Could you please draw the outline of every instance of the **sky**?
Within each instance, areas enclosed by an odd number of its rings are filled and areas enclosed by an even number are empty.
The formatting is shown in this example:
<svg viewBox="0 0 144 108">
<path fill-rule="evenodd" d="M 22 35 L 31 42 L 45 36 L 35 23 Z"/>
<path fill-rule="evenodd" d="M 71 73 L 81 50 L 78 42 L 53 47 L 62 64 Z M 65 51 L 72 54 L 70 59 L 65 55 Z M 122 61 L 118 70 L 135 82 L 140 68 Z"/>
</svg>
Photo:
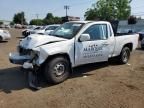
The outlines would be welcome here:
<svg viewBox="0 0 144 108">
<path fill-rule="evenodd" d="M 3 20 L 7 20 L 11 21 L 15 13 L 23 11 L 25 12 L 25 16 L 27 21 L 30 21 L 32 19 L 37 18 L 37 13 L 39 18 L 43 18 L 45 17 L 47 13 L 53 13 L 54 16 L 65 16 L 64 4 L 65 5 L 71 6 L 70 7 L 68 11 L 68 15 L 72 16 L 76 16 L 81 18 L 83 21 L 84 17 L 84 14 L 87 9 L 91 7 L 91 5 L 97 1 L 98 0 L 0 0 L 0 19 Z M 144 16 L 144 0 L 133 0 L 131 4 L 132 10 L 132 14 L 139 16 Z"/>
</svg>

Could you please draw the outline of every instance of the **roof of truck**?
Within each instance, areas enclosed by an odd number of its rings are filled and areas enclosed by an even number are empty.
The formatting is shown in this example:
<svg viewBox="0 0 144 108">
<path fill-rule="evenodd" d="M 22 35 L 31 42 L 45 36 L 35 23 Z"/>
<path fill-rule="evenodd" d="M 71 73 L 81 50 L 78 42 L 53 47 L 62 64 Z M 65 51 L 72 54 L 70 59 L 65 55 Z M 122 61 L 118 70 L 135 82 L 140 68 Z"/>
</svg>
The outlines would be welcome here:
<svg viewBox="0 0 144 108">
<path fill-rule="evenodd" d="M 69 22 L 81 23 L 86 23 L 84 24 L 88 23 L 92 23 L 96 22 L 103 23 L 109 23 L 106 21 L 71 21 Z"/>
</svg>

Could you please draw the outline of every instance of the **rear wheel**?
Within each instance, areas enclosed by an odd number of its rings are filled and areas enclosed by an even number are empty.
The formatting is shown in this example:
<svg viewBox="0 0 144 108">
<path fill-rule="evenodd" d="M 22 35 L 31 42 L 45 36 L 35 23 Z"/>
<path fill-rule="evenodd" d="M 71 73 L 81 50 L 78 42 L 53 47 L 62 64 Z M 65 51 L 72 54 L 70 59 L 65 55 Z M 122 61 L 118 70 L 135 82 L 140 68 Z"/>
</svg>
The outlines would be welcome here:
<svg viewBox="0 0 144 108">
<path fill-rule="evenodd" d="M 128 47 L 124 47 L 122 50 L 120 55 L 119 58 L 121 64 L 126 64 L 128 61 L 130 57 L 130 49 Z"/>
<path fill-rule="evenodd" d="M 64 81 L 69 77 L 70 71 L 70 64 L 69 62 L 66 58 L 62 57 L 58 57 L 56 58 L 55 58 L 51 60 L 47 63 L 46 62 L 45 69 L 45 73 L 44 71 L 47 80 L 52 83 L 56 84 L 60 83 Z"/>
</svg>

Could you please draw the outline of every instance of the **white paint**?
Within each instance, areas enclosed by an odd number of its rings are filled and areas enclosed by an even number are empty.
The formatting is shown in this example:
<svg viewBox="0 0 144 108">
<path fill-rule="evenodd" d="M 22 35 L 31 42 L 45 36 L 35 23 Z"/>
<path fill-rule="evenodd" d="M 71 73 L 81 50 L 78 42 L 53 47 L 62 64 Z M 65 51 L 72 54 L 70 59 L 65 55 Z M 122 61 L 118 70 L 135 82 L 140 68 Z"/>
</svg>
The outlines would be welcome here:
<svg viewBox="0 0 144 108">
<path fill-rule="evenodd" d="M 0 28 L 0 37 L 2 37 L 2 41 L 7 40 L 11 38 L 11 36 L 9 32 L 10 31 L 5 30 L 1 30 Z"/>
<path fill-rule="evenodd" d="M 108 61 L 109 58 L 120 55 L 120 53 L 124 45 L 128 43 L 132 43 L 133 45 L 133 50 L 135 50 L 138 44 L 138 36 L 137 34 L 131 35 L 127 35 L 114 37 L 114 32 L 113 34 L 112 28 L 109 22 L 101 21 L 97 22 L 83 21 L 74 21 L 76 24 L 83 23 L 84 25 L 74 38 L 70 39 L 66 39 L 53 36 L 45 36 L 36 34 L 32 35 L 31 35 L 20 42 L 20 46 L 21 46 L 27 49 L 31 49 L 33 52 L 37 53 L 38 57 L 35 61 L 37 62 L 35 62 L 39 67 L 49 56 L 57 54 L 61 54 L 65 53 L 70 56 L 70 61 L 72 65 L 72 67 L 75 67 L 84 64 L 92 63 L 97 62 Z M 103 24 L 107 25 L 108 39 L 101 40 L 89 41 L 79 42 L 79 39 L 80 37 L 86 29 L 95 24 Z M 95 51 L 84 49 L 87 48 L 94 45 L 95 47 Z M 112 32 L 112 34 L 110 37 L 110 32 Z"/>
</svg>

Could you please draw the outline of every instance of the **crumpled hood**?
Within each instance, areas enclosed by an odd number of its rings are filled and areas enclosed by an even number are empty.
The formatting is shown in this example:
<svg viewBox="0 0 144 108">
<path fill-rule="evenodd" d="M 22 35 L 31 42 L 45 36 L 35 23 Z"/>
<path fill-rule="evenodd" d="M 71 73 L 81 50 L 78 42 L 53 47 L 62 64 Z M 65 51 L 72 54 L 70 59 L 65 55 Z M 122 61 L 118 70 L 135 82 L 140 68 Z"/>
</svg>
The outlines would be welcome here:
<svg viewBox="0 0 144 108">
<path fill-rule="evenodd" d="M 37 47 L 43 45 L 50 43 L 62 41 L 67 40 L 67 39 L 57 37 L 46 35 L 33 34 L 29 36 L 24 39 L 20 42 L 20 46 L 26 49 L 32 49 Z"/>
</svg>

